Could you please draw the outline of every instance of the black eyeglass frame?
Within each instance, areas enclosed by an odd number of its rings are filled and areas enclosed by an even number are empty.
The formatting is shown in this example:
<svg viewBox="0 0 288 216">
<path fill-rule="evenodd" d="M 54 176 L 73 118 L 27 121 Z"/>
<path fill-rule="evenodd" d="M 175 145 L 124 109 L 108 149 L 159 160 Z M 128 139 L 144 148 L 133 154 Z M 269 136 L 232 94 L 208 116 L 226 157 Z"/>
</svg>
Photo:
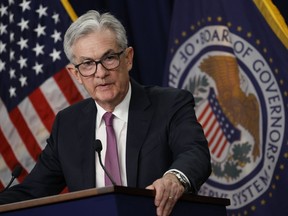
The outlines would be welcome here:
<svg viewBox="0 0 288 216">
<path fill-rule="evenodd" d="M 86 63 L 85 61 L 80 63 L 76 65 L 74 63 L 74 67 L 78 70 L 81 75 L 81 76 L 85 77 L 89 77 L 95 75 L 96 71 L 97 73 L 97 68 L 98 64 L 101 64 L 105 69 L 109 71 L 110 70 L 116 69 L 120 64 L 120 55 L 122 55 L 124 53 L 125 49 L 117 53 L 108 54 L 103 56 L 102 58 L 101 56 L 101 59 L 97 61 L 92 59 L 89 59 L 89 61 L 94 62 L 96 66 L 94 73 L 93 73 L 89 75 L 83 75 L 80 70 L 79 67 L 80 65 L 81 67 L 81 65 Z M 104 66 L 102 62 L 103 60 L 104 59 L 108 57 L 109 56 L 117 56 L 117 57 L 119 61 L 118 65 L 114 67 L 109 69 Z"/>
</svg>

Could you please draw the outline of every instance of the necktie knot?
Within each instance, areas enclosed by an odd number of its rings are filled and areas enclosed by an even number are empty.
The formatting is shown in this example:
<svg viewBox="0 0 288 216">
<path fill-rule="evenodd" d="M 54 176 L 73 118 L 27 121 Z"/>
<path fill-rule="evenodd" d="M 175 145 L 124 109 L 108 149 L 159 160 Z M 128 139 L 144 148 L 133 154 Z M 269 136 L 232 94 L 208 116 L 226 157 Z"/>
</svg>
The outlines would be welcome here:
<svg viewBox="0 0 288 216">
<path fill-rule="evenodd" d="M 103 115 L 103 119 L 104 121 L 106 126 L 112 126 L 113 122 L 112 124 L 114 116 L 112 113 L 113 112 L 107 112 Z"/>
</svg>

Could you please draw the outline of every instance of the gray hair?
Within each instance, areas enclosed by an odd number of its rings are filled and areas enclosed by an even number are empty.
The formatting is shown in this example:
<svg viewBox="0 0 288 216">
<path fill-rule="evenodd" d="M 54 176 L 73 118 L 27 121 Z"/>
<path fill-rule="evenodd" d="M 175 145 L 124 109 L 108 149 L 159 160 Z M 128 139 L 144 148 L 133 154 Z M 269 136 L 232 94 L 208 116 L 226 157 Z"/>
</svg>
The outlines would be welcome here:
<svg viewBox="0 0 288 216">
<path fill-rule="evenodd" d="M 124 27 L 119 20 L 109 13 L 105 13 L 101 14 L 95 10 L 91 10 L 86 13 L 78 18 L 75 22 L 73 22 L 67 30 L 64 37 L 64 51 L 66 55 L 70 62 L 74 62 L 73 61 L 75 57 L 72 51 L 72 47 L 76 40 L 84 36 L 97 31 L 101 30 L 108 29 L 115 33 L 116 39 L 116 43 L 118 44 L 119 48 L 123 49 L 127 48 L 128 41 L 127 40 L 126 31 Z"/>
</svg>

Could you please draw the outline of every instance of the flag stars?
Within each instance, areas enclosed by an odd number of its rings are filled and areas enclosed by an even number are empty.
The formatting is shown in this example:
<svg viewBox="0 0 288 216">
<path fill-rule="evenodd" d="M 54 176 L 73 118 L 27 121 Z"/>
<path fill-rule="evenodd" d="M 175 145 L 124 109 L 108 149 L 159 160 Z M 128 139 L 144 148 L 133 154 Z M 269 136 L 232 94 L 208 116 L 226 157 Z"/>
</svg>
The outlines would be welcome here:
<svg viewBox="0 0 288 216">
<path fill-rule="evenodd" d="M 7 25 L 5 25 L 1 23 L 0 24 L 0 35 L 2 35 L 8 32 L 7 31 L 6 28 L 7 30 Z"/>
<path fill-rule="evenodd" d="M 43 55 L 44 53 L 43 48 L 44 50 L 44 45 L 39 45 L 39 43 L 36 43 L 36 45 L 33 49 L 33 50 L 35 53 L 37 57 L 41 54 Z"/>
<path fill-rule="evenodd" d="M 20 58 L 17 62 L 19 63 L 20 67 L 20 69 L 24 69 L 22 68 L 27 67 L 27 58 L 23 58 L 23 56 L 20 56 Z"/>
<path fill-rule="evenodd" d="M 261 205 L 265 205 L 266 204 L 266 200 L 262 199 L 261 201 Z"/>
<path fill-rule="evenodd" d="M 7 83 L 7 87 L 5 91 L 8 97 L 16 101 L 22 98 L 28 92 L 22 92 L 24 88 L 30 87 L 32 80 L 33 82 L 33 87 L 41 84 L 42 80 L 41 78 L 39 81 L 35 78 L 45 75 L 46 65 L 44 64 L 56 63 L 62 61 L 63 50 L 52 45 L 58 44 L 62 41 L 64 36 L 59 26 L 62 22 L 61 18 L 62 14 L 58 13 L 58 11 L 50 11 L 50 7 L 40 1 L 37 4 L 30 0 L 7 0 L 3 2 L 0 0 L 0 55 L 5 55 L 2 59 L 0 56 L 0 75 L 6 73 Z M 47 48 L 46 43 L 52 46 Z M 59 28 L 57 30 L 55 24 L 57 24 Z M 16 7 L 13 10 L 10 6 Z M 28 32 L 32 37 L 27 36 Z M 29 61 L 31 57 L 33 61 Z M 20 93 L 21 91 L 21 97 L 19 98 Z"/>
<path fill-rule="evenodd" d="M 14 36 L 16 35 L 12 32 L 10 34 L 10 42 L 14 42 L 15 38 Z"/>
<path fill-rule="evenodd" d="M 40 14 L 39 15 L 39 19 L 40 18 L 43 16 L 47 16 L 47 12 L 46 12 L 48 8 L 47 7 L 43 7 L 41 4 L 38 9 L 37 8 L 36 13 Z"/>
<path fill-rule="evenodd" d="M 14 23 L 14 14 L 10 13 L 12 14 L 9 14 L 9 23 Z"/>
<path fill-rule="evenodd" d="M 0 58 L 0 74 L 4 69 L 5 71 L 5 62 L 3 62 Z"/>
<path fill-rule="evenodd" d="M 25 29 L 29 29 L 29 25 L 28 27 L 29 21 L 28 20 L 24 20 L 22 17 L 21 20 L 17 25 L 20 26 L 22 33 Z"/>
<path fill-rule="evenodd" d="M 193 32 L 196 28 L 196 26 L 195 25 L 191 25 L 190 28 Z"/>
<path fill-rule="evenodd" d="M 20 46 L 21 51 L 22 50 L 25 48 L 28 48 L 28 44 L 26 43 L 28 43 L 28 39 L 24 39 L 22 36 L 20 39 L 21 40 L 16 43 Z"/>
<path fill-rule="evenodd" d="M 26 86 L 27 84 L 27 77 L 26 77 L 21 74 L 20 78 L 19 79 L 21 86 L 22 87 Z"/>
<path fill-rule="evenodd" d="M 57 32 L 55 29 L 54 32 L 51 36 L 54 40 L 54 43 L 57 43 L 57 41 L 61 41 L 62 40 L 61 37 L 61 32 Z"/>
<path fill-rule="evenodd" d="M 51 56 L 53 60 L 54 63 L 57 59 L 60 60 L 62 59 L 60 57 L 61 51 L 58 51 L 54 48 L 52 53 L 49 54 L 49 56 Z"/>
<path fill-rule="evenodd" d="M 272 65 L 273 61 L 273 58 L 269 58 L 269 61 Z"/>
<path fill-rule="evenodd" d="M 15 51 L 14 50 L 10 50 L 9 57 L 10 61 L 14 60 L 15 58 Z"/>
<path fill-rule="evenodd" d="M 187 35 L 186 31 L 184 31 L 181 33 L 182 37 L 186 37 Z"/>
<path fill-rule="evenodd" d="M 26 12 L 24 11 L 29 10 L 31 9 L 29 4 L 32 2 L 24 0 L 23 0 L 21 4 L 18 5 L 22 8 L 22 12 Z"/>
<path fill-rule="evenodd" d="M 174 42 L 176 45 L 179 44 L 179 40 L 177 39 L 175 39 Z"/>
<path fill-rule="evenodd" d="M 40 37 L 41 35 L 45 36 L 46 35 L 45 31 L 44 31 L 46 27 L 44 26 L 40 26 L 42 25 L 38 24 L 37 28 L 36 28 L 33 30 L 37 33 L 37 37 Z"/>
<path fill-rule="evenodd" d="M 250 32 L 248 32 L 247 35 L 248 38 L 251 38 L 252 37 L 252 33 Z"/>
<path fill-rule="evenodd" d="M 3 16 L 8 14 L 7 13 L 8 6 L 5 7 L 2 3 L 1 5 L 0 8 L 0 16 L 3 17 Z"/>
<path fill-rule="evenodd" d="M 8 0 L 9 4 L 10 5 L 14 4 L 14 0 Z"/>
<path fill-rule="evenodd" d="M 232 23 L 231 22 L 227 22 L 226 26 L 227 25 L 230 29 L 232 27 Z"/>
<path fill-rule="evenodd" d="M 58 24 L 56 23 L 60 22 L 59 14 L 55 13 L 52 15 L 52 19 L 53 19 L 55 24 Z"/>
<path fill-rule="evenodd" d="M 10 79 L 16 78 L 16 74 L 15 76 L 16 70 L 12 68 L 11 67 L 9 71 Z"/>
<path fill-rule="evenodd" d="M 43 73 L 43 64 L 39 64 L 37 61 L 33 67 L 34 72 L 35 70 L 36 75 L 41 74 L 39 73 Z"/>
<path fill-rule="evenodd" d="M 10 98 L 15 97 L 16 97 L 16 88 L 12 86 L 10 86 L 9 90 Z"/>
<path fill-rule="evenodd" d="M 217 21 L 220 22 L 222 22 L 223 19 L 220 15 L 218 18 L 217 16 Z"/>
<path fill-rule="evenodd" d="M 6 44 L 4 44 L 1 40 L 0 42 L 0 54 L 6 52 Z"/>
</svg>

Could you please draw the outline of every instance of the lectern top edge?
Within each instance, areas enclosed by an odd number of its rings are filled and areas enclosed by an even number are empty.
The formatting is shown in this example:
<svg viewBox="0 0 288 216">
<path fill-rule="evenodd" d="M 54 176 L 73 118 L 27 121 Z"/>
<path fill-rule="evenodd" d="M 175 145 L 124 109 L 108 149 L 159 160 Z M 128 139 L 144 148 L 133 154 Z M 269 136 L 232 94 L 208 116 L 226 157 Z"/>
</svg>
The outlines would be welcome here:
<svg viewBox="0 0 288 216">
<path fill-rule="evenodd" d="M 155 195 L 154 191 L 150 190 L 135 188 L 119 186 L 110 186 L 112 187 L 95 188 L 74 192 L 57 195 L 30 200 L 13 203 L 4 205 L 0 205 L 0 212 L 5 212 L 9 211 L 22 209 L 34 207 L 38 206 L 49 205 L 56 203 L 67 202 L 65 201 L 73 200 L 82 199 L 93 196 L 100 196 L 110 194 L 112 193 L 117 194 L 123 194 L 135 196 L 143 196 L 154 197 Z M 181 197 L 180 201 L 181 200 L 189 201 L 191 202 L 211 204 L 218 205 L 226 206 L 230 205 L 230 200 L 228 199 L 210 197 L 186 194 Z"/>
</svg>

